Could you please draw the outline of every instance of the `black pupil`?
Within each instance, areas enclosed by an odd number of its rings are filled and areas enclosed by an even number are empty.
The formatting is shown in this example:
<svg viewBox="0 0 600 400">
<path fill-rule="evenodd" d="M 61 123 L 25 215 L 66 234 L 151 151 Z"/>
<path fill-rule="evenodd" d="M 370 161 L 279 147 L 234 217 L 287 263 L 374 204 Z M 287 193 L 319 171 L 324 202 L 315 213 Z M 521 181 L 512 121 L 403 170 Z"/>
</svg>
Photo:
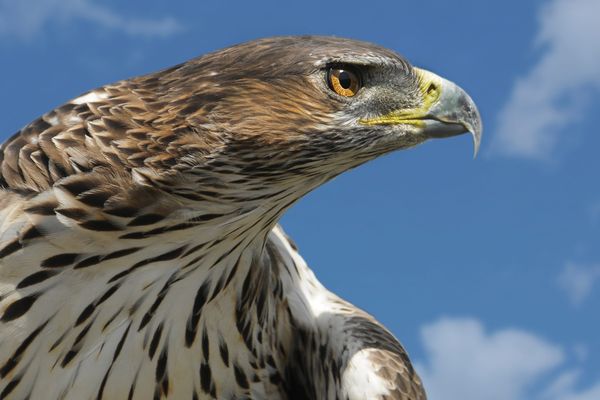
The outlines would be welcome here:
<svg viewBox="0 0 600 400">
<path fill-rule="evenodd" d="M 338 77 L 341 87 L 345 89 L 349 89 L 352 85 L 352 79 L 351 74 L 347 71 L 344 70 L 340 70 Z"/>
</svg>

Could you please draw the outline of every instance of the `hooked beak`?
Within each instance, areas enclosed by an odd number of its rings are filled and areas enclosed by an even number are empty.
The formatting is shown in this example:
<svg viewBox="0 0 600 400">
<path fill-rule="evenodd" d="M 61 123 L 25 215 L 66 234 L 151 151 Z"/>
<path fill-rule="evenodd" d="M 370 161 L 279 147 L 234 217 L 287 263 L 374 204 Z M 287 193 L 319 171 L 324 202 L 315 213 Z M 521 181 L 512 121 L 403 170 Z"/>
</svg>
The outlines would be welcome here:
<svg viewBox="0 0 600 400">
<path fill-rule="evenodd" d="M 461 88 L 457 85 L 426 70 L 417 69 L 417 73 L 422 81 L 421 86 L 425 88 L 425 94 L 432 86 L 439 85 L 439 93 L 438 98 L 433 101 L 423 119 L 425 123 L 425 134 L 430 137 L 434 138 L 447 137 L 469 132 L 472 134 L 474 145 L 474 155 L 476 156 L 479 150 L 482 133 L 482 124 L 479 112 L 475 104 L 469 95 Z"/>
<path fill-rule="evenodd" d="M 453 136 L 468 132 L 472 134 L 474 145 L 474 156 L 478 154 L 482 133 L 482 124 L 479 112 L 471 97 L 459 86 L 431 72 L 418 68 L 414 68 L 419 80 L 419 88 L 423 97 L 422 105 L 418 108 L 395 111 L 391 114 L 364 122 L 371 124 L 410 124 L 418 127 L 420 133 L 429 138 L 441 138 Z"/>
</svg>

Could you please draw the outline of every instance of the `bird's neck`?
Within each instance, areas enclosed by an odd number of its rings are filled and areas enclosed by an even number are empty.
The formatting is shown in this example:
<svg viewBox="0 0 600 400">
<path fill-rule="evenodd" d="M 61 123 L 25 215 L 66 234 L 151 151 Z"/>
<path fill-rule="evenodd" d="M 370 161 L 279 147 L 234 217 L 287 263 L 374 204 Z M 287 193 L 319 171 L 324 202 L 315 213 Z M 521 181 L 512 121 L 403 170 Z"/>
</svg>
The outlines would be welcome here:
<svg viewBox="0 0 600 400">
<path fill-rule="evenodd" d="M 40 381 L 51 381 L 57 376 L 71 373 L 72 379 L 88 380 L 90 393 L 81 391 L 79 398 L 88 398 L 91 392 L 97 393 L 105 376 L 108 383 L 104 390 L 116 390 L 118 383 L 140 379 L 136 390 L 151 390 L 140 398 L 151 398 L 154 391 L 168 387 L 174 398 L 189 398 L 189 392 L 178 393 L 195 380 L 203 365 L 210 365 L 213 376 L 230 376 L 230 381 L 247 385 L 251 378 L 238 376 L 241 371 L 253 371 L 255 359 L 270 360 L 273 365 L 263 367 L 261 380 L 269 382 L 269 374 L 282 369 L 283 360 L 277 360 L 277 348 L 289 346 L 279 341 L 290 337 L 283 332 L 291 328 L 282 297 L 283 285 L 281 275 L 288 273 L 268 237 L 270 226 L 255 221 L 270 214 L 252 208 L 234 218 L 214 211 L 201 213 L 189 209 L 154 223 L 127 227 L 117 233 L 79 228 L 61 214 L 47 215 L 29 214 L 14 222 L 24 233 L 34 225 L 40 234 L 22 241 L 23 248 L 12 252 L 13 246 L 9 242 L 3 262 L 3 300 L 9 305 L 29 298 L 27 316 L 12 315 L 4 323 L 22 326 L 11 338 L 0 345 L 0 354 L 8 356 L 33 332 L 40 330 L 36 347 L 41 350 L 30 357 L 46 355 L 46 362 L 56 365 L 56 369 L 48 368 Z M 151 372 L 128 367 L 149 365 L 157 365 Z M 80 376 L 78 371 L 96 371 L 93 376 Z M 1 216 L 10 218 L 11 208 L 6 208 Z M 41 365 L 41 359 L 30 359 L 33 365 Z M 117 353 L 126 363 L 114 362 Z M 71 244 L 76 242 L 78 251 L 74 254 Z M 48 393 L 49 398 L 57 398 L 59 393 Z M 160 365 L 167 366 L 159 377 Z M 48 321 L 40 326 L 34 321 Z"/>
</svg>

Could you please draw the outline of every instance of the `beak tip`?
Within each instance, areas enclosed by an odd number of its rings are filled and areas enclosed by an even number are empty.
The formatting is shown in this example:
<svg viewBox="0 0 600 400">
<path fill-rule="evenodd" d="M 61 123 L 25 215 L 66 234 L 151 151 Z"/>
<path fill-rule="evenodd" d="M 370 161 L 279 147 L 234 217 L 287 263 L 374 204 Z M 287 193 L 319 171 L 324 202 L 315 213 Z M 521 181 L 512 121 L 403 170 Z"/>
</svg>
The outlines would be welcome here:
<svg viewBox="0 0 600 400">
<path fill-rule="evenodd" d="M 473 141 L 473 145 L 474 149 L 473 156 L 474 160 L 476 158 L 479 152 L 480 148 L 482 132 L 481 122 L 479 119 L 476 127 L 469 127 L 469 130 L 471 133 Z"/>
<path fill-rule="evenodd" d="M 472 133 L 473 140 L 474 144 L 474 158 L 476 158 L 479 152 L 480 148 L 481 141 L 483 129 L 481 119 L 478 113 L 477 124 L 477 125 Z"/>
<path fill-rule="evenodd" d="M 481 117 L 475 105 L 472 100 L 468 97 L 467 117 L 463 123 L 467 130 L 471 133 L 473 141 L 474 149 L 474 153 L 473 158 L 477 157 L 480 147 L 483 129 Z"/>
<path fill-rule="evenodd" d="M 476 159 L 479 152 L 480 145 L 480 141 L 473 135 L 474 146 L 473 159 Z"/>
</svg>

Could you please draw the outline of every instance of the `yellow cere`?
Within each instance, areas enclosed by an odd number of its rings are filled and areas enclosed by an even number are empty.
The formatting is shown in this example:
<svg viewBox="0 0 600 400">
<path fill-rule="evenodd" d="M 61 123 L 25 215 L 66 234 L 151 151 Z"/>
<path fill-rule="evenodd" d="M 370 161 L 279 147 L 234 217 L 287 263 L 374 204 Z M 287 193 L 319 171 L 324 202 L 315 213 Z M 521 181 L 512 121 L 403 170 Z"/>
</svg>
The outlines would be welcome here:
<svg viewBox="0 0 600 400">
<path fill-rule="evenodd" d="M 411 109 L 397 110 L 385 115 L 373 118 L 365 119 L 361 119 L 359 122 L 366 125 L 378 125 L 407 124 L 414 125 L 420 127 L 424 127 L 426 123 L 422 120 L 427 114 L 432 105 L 438 100 L 441 94 L 442 87 L 441 83 L 432 78 L 432 75 L 415 67 L 419 82 L 419 89 L 423 97 L 423 102 L 421 107 Z"/>
</svg>

